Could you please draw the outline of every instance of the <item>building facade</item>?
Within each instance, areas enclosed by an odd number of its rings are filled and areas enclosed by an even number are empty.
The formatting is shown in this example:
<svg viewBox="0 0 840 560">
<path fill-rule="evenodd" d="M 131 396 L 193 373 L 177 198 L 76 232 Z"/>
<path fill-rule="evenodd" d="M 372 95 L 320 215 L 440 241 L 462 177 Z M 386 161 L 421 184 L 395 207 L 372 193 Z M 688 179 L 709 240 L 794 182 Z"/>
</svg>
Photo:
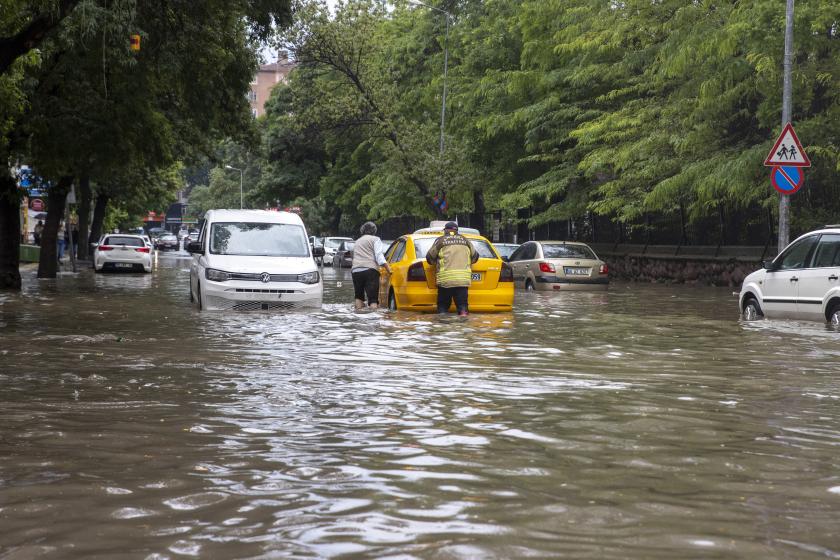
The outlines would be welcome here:
<svg viewBox="0 0 840 560">
<path fill-rule="evenodd" d="M 287 54 L 281 53 L 278 62 L 261 65 L 253 80 L 250 85 L 250 89 L 248 96 L 252 114 L 255 118 L 263 116 L 265 112 L 264 106 L 270 95 L 271 91 L 277 84 L 287 82 L 289 74 L 294 67 L 294 63 L 288 60 Z"/>
</svg>

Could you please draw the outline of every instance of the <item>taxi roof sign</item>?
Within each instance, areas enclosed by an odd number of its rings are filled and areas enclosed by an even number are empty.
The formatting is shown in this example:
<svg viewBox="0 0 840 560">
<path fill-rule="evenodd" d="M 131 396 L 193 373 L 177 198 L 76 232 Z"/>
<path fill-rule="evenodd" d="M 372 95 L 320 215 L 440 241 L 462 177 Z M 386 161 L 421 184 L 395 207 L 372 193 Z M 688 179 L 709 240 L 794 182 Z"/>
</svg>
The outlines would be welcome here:
<svg viewBox="0 0 840 560">
<path fill-rule="evenodd" d="M 810 167 L 811 163 L 800 142 L 795 132 L 791 123 L 787 123 L 775 143 L 764 162 L 764 166 Z"/>
</svg>

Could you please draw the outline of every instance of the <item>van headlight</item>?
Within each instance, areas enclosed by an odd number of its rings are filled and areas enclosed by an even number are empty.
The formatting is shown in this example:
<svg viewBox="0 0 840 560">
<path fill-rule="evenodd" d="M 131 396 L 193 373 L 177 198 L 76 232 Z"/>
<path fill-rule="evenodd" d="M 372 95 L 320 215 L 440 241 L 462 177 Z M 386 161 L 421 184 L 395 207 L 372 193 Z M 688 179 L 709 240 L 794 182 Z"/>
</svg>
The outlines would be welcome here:
<svg viewBox="0 0 840 560">
<path fill-rule="evenodd" d="M 227 272 L 211 268 L 207 268 L 205 272 L 206 279 L 211 281 L 220 282 L 224 282 L 230 279 L 230 274 Z"/>
<path fill-rule="evenodd" d="M 315 284 L 319 282 L 320 278 L 319 272 L 315 271 L 310 272 L 298 275 L 298 281 L 305 284 Z"/>
</svg>

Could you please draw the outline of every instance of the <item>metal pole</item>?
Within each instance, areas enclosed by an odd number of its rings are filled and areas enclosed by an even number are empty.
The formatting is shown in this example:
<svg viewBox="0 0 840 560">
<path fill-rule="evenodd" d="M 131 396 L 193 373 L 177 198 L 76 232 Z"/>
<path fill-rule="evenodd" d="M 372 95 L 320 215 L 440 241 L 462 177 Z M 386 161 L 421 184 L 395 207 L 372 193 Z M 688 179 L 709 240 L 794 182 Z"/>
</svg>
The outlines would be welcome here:
<svg viewBox="0 0 840 560">
<path fill-rule="evenodd" d="M 447 90 L 448 49 L 449 13 L 443 12 L 446 19 L 446 27 L 444 49 L 444 61 L 443 84 L 443 89 L 441 113 L 440 138 L 440 154 L 443 155 L 445 146 L 444 141 L 445 119 L 445 113 Z"/>
<path fill-rule="evenodd" d="M 792 106 L 792 78 L 793 48 L 793 26 L 794 0 L 786 0 L 786 22 L 785 31 L 783 88 L 782 113 L 782 127 L 791 122 Z M 790 199 L 788 195 L 780 194 L 779 209 L 778 248 L 779 254 L 789 244 Z"/>
<path fill-rule="evenodd" d="M 243 170 L 240 169 L 240 209 L 243 209 L 244 205 L 243 204 Z"/>
</svg>

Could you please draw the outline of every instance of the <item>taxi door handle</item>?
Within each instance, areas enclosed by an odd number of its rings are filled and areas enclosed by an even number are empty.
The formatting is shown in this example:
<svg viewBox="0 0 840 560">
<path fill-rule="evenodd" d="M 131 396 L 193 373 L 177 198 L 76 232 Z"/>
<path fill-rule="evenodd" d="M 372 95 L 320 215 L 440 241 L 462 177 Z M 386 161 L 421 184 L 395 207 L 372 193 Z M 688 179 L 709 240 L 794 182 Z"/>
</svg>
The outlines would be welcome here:
<svg viewBox="0 0 840 560">
<path fill-rule="evenodd" d="M 838 276 L 836 275 L 832 275 L 827 278 L 831 281 L 833 281 L 838 280 Z"/>
</svg>

